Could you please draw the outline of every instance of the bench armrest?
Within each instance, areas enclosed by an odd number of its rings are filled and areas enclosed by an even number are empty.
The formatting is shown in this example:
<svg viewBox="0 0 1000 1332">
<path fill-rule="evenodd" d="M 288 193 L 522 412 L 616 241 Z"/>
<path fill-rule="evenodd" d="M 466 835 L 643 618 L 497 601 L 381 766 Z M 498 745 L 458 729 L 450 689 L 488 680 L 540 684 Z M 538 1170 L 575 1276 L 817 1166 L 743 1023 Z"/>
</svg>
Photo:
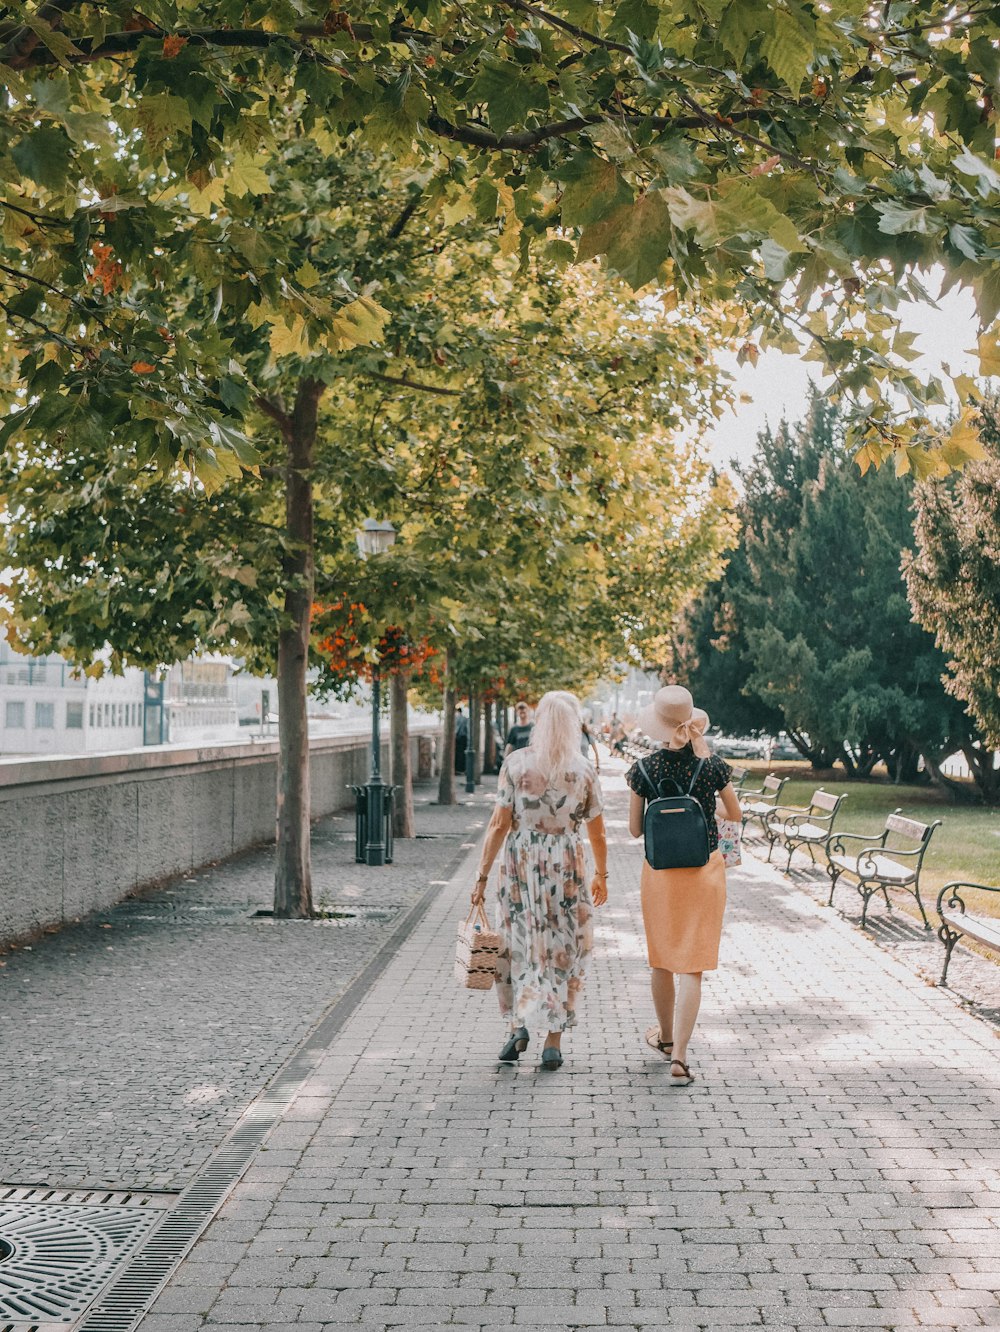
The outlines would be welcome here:
<svg viewBox="0 0 1000 1332">
<path fill-rule="evenodd" d="M 767 818 L 777 814 L 786 815 L 802 814 L 807 815 L 809 812 L 809 807 L 784 805 L 774 805 L 769 812 Z"/>
<path fill-rule="evenodd" d="M 784 820 L 787 829 L 791 832 L 801 825 L 809 823 L 815 824 L 817 821 L 816 817 L 808 810 L 802 810 L 803 811 L 788 812 Z"/>
<path fill-rule="evenodd" d="M 883 845 L 870 847 L 874 851 L 882 850 L 893 859 L 919 857 L 923 855 L 926 846 L 921 846 L 908 850 L 898 850 L 894 848 L 885 849 Z"/>
<path fill-rule="evenodd" d="M 880 836 L 876 834 L 854 834 L 846 832 L 831 832 L 827 840 L 827 849 L 836 852 L 846 852 L 847 848 L 841 844 L 847 841 L 861 841 L 867 844 L 865 849 L 884 849 L 888 832 L 886 828 Z"/>
<path fill-rule="evenodd" d="M 1000 894 L 1000 886 L 994 886 L 966 881 L 953 881 L 943 886 L 937 897 L 936 909 L 939 915 L 943 917 L 942 905 L 947 894 L 948 899 L 945 905 L 950 908 L 958 907 L 964 915 L 966 906 L 960 890 L 967 889 Z"/>
</svg>

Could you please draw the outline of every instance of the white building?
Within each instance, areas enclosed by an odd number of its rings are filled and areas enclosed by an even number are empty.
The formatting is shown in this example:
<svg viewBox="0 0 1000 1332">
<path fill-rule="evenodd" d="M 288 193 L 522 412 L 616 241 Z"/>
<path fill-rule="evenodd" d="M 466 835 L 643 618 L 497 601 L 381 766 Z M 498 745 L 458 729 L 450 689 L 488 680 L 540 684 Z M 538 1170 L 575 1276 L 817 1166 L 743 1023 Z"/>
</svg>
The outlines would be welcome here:
<svg viewBox="0 0 1000 1332">
<path fill-rule="evenodd" d="M 143 745 L 144 701 L 144 672 L 128 669 L 122 677 L 107 676 L 95 681 L 78 674 L 58 655 L 34 658 L 16 654 L 6 645 L 0 645 L 0 755 L 70 754 L 137 747 Z"/>
</svg>

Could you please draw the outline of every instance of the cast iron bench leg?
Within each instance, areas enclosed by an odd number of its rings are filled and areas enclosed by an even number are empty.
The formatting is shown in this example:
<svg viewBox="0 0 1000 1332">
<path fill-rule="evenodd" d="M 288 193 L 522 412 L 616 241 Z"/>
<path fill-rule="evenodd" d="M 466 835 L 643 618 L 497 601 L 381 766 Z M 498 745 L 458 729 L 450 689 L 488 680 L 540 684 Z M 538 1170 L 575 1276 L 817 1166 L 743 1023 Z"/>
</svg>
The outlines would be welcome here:
<svg viewBox="0 0 1000 1332">
<path fill-rule="evenodd" d="M 938 931 L 938 935 L 945 947 L 945 958 L 939 984 L 943 987 L 947 987 L 947 974 L 953 949 L 962 936 L 945 922 Z"/>
</svg>

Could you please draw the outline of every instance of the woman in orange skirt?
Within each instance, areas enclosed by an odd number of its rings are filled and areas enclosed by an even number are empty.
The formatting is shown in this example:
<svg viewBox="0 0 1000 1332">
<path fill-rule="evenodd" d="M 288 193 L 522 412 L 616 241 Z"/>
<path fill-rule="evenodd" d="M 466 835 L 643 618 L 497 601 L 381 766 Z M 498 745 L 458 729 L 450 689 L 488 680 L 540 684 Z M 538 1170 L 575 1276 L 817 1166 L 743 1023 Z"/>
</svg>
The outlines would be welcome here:
<svg viewBox="0 0 1000 1332">
<path fill-rule="evenodd" d="M 710 858 L 702 867 L 655 870 L 644 859 L 641 878 L 641 900 L 651 978 L 652 999 L 658 1023 L 646 1032 L 647 1043 L 671 1060 L 671 1084 L 687 1086 L 695 1080 L 688 1063 L 688 1046 L 700 1007 L 702 972 L 717 969 L 719 944 L 726 901 L 726 871 L 721 854 L 716 819 L 716 796 L 720 799 L 728 819 L 741 820 L 741 810 L 731 782 L 731 769 L 722 759 L 711 755 L 704 737 L 708 715 L 693 706 L 692 694 L 681 686 L 669 686 L 658 690 L 651 705 L 639 712 L 638 725 L 651 738 L 664 744 L 643 761 L 644 774 L 636 762 L 625 776 L 631 791 L 629 826 L 633 836 L 642 837 L 646 802 L 655 799 L 665 779 L 687 792 L 700 760 L 705 759 L 690 792 L 703 809 L 708 829 Z"/>
</svg>

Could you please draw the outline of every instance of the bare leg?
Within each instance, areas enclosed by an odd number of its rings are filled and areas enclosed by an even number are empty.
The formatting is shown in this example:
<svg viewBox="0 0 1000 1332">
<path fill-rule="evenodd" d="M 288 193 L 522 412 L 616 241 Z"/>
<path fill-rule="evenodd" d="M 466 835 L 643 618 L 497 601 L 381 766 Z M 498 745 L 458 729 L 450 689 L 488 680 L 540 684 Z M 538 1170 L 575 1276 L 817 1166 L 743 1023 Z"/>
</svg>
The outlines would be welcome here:
<svg viewBox="0 0 1000 1332">
<path fill-rule="evenodd" d="M 547 1035 L 543 1047 L 544 1049 L 551 1048 L 559 1050 L 561 1041 L 562 1031 L 550 1031 Z"/>
<path fill-rule="evenodd" d="M 673 1025 L 673 1058 L 687 1064 L 687 1046 L 694 1029 L 700 1005 L 702 981 L 702 973 L 681 974 L 677 978 L 677 994 Z"/>
<path fill-rule="evenodd" d="M 675 996 L 674 976 L 671 972 L 658 968 L 651 968 L 651 991 L 654 1009 L 658 1020 L 661 1041 L 666 1042 L 671 1041 L 674 1024 Z"/>
</svg>

